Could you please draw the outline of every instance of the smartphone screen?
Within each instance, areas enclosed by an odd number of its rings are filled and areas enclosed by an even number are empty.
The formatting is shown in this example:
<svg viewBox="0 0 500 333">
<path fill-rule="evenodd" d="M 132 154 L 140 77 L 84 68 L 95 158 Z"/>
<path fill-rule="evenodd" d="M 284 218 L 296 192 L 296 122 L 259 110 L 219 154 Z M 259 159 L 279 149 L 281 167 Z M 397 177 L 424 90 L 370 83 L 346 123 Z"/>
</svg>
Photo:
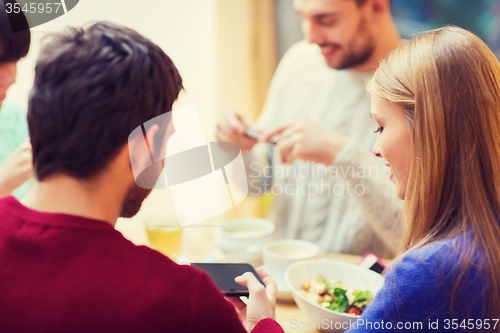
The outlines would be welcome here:
<svg viewBox="0 0 500 333">
<path fill-rule="evenodd" d="M 369 269 L 378 273 L 381 274 L 383 273 L 385 269 L 382 265 L 377 262 L 375 262 Z"/>
<path fill-rule="evenodd" d="M 383 264 L 380 258 L 379 258 L 375 255 L 371 253 L 367 253 L 361 260 L 358 264 L 360 266 L 368 268 L 371 270 L 380 274 L 384 274 L 383 273 L 386 267 Z"/>
<path fill-rule="evenodd" d="M 223 294 L 230 297 L 249 296 L 248 288 L 240 285 L 233 280 L 238 276 L 246 272 L 252 272 L 263 286 L 266 286 L 259 275 L 251 265 L 239 263 L 191 263 L 192 266 L 205 271 L 209 274 L 214 282 L 219 288 Z"/>
</svg>

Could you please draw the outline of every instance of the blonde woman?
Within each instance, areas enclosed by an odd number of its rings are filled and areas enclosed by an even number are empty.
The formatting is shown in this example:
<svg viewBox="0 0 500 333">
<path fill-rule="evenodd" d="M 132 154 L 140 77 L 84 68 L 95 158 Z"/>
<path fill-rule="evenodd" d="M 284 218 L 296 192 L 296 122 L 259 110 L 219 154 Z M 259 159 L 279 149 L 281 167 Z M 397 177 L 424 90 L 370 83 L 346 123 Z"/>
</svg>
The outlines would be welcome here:
<svg viewBox="0 0 500 333">
<path fill-rule="evenodd" d="M 391 168 L 391 179 L 395 185 L 397 196 L 405 201 L 406 230 L 401 253 L 387 273 L 385 284 L 352 330 L 359 331 L 401 330 L 439 332 L 450 330 L 491 331 L 500 332 L 500 283 L 497 277 L 500 269 L 500 64 L 488 47 L 472 33 L 457 27 L 446 27 L 422 35 L 404 44 L 393 52 L 383 61 L 371 80 L 368 87 L 372 94 L 372 117 L 378 124 L 378 138 L 373 150 L 375 155 L 385 159 L 386 166 Z"/>
</svg>

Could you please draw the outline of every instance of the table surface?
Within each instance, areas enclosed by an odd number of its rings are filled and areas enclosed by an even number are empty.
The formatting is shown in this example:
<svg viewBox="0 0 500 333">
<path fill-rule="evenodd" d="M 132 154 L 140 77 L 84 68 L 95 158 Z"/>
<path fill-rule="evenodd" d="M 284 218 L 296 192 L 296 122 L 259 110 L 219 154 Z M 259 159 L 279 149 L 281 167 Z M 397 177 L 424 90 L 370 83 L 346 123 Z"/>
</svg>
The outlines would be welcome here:
<svg viewBox="0 0 500 333">
<path fill-rule="evenodd" d="M 215 249 L 215 245 L 213 239 L 215 228 L 203 227 L 184 227 L 182 233 L 182 245 L 181 254 L 189 257 L 195 261 L 199 262 L 203 262 L 206 254 Z M 308 322 L 312 321 L 307 315 L 299 310 L 295 303 L 281 302 L 277 302 L 275 315 L 277 322 L 281 325 L 285 332 L 297 332 L 318 333 L 322 331 L 316 329 L 302 330 L 296 329 L 292 329 L 290 323 L 293 319 L 299 322 Z M 146 233 L 142 224 L 132 220 L 123 220 L 117 223 L 116 229 L 120 231 L 124 236 L 133 242 L 138 245 L 149 245 Z M 326 253 L 323 257 L 356 264 L 361 258 L 360 256 L 341 254 Z"/>
</svg>

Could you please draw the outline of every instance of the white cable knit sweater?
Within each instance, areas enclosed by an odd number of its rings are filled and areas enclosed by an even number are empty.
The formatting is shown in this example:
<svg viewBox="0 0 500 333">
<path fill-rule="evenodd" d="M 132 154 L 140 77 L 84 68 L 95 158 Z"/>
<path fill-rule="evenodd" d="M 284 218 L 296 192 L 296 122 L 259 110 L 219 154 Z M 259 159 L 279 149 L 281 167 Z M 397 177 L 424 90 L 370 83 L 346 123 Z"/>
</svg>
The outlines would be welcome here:
<svg viewBox="0 0 500 333">
<path fill-rule="evenodd" d="M 365 88 L 365 82 L 371 76 L 351 70 L 335 70 L 327 67 L 318 47 L 303 41 L 292 46 L 282 59 L 273 78 L 263 111 L 257 122 L 260 127 L 270 129 L 282 122 L 302 116 L 307 116 L 325 126 L 350 138 L 349 142 L 329 167 L 300 160 L 291 165 L 281 164 L 277 150 L 270 144 L 259 144 L 244 155 L 249 181 L 249 194 L 259 195 L 267 192 L 276 195 L 267 217 L 276 223 L 279 237 L 304 239 L 316 242 L 325 251 L 362 255 L 370 251 L 382 257 L 391 258 L 398 247 L 402 226 L 401 217 L 402 201 L 396 198 L 395 187 L 389 179 L 389 170 L 383 164 L 383 160 L 374 156 L 371 151 L 376 139 L 376 123 L 369 117 L 370 97 Z"/>
</svg>

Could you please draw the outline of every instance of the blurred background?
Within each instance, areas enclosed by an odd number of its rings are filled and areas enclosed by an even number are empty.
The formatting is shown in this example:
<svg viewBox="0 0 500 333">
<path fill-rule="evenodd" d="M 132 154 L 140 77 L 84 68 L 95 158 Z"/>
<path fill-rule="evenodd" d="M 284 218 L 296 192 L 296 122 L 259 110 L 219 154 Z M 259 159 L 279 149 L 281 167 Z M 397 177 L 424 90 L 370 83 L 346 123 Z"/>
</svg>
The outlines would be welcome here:
<svg viewBox="0 0 500 333">
<path fill-rule="evenodd" d="M 80 26 L 93 21 L 106 20 L 125 25 L 136 30 L 155 42 L 171 57 L 183 77 L 185 90 L 173 109 L 186 105 L 196 104 L 207 141 L 215 141 L 215 128 L 218 117 L 226 109 L 231 108 L 253 119 L 257 118 L 264 103 L 268 87 L 277 64 L 282 56 L 291 45 L 302 39 L 299 16 L 292 10 L 292 0 L 144 0 L 140 2 L 129 0 L 81 0 L 75 8 L 63 16 L 32 29 L 32 47 L 27 57 L 19 62 L 17 81 L 8 92 L 8 97 L 23 107 L 27 108 L 27 97 L 33 81 L 35 63 L 44 35 L 60 31 L 67 26 Z M 398 29 L 404 38 L 410 38 L 426 30 L 449 24 L 455 24 L 475 32 L 500 56 L 500 0 L 392 0 L 392 9 Z M 155 190 L 145 203 L 138 216 L 130 220 L 120 220 L 116 225 L 128 238 L 138 244 L 147 244 L 146 233 L 140 220 L 151 213 L 175 219 L 176 215 L 168 190 Z M 225 219 L 243 216 L 263 216 L 272 197 L 258 198 L 247 197 L 242 203 L 225 214 L 191 227 L 201 229 L 207 234 L 211 233 L 213 228 L 202 228 L 218 224 Z"/>
</svg>

